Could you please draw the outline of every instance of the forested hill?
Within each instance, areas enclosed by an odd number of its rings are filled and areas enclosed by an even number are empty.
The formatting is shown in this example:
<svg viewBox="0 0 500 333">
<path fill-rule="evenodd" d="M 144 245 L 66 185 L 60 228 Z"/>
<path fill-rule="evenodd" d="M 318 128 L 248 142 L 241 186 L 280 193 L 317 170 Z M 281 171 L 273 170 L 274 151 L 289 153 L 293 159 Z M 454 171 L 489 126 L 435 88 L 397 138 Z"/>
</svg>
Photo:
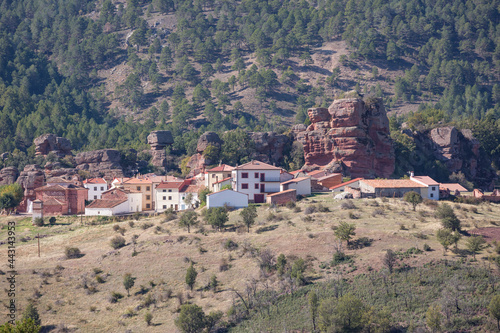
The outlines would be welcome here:
<svg viewBox="0 0 500 333">
<path fill-rule="evenodd" d="M 32 139 L 41 134 L 51 132 L 69 139 L 75 149 L 143 147 L 148 133 L 155 129 L 170 129 L 174 135 L 174 154 L 193 154 L 199 134 L 207 130 L 223 131 L 237 127 L 250 130 L 269 130 L 286 131 L 293 122 L 308 122 L 306 108 L 316 105 L 328 106 L 334 97 L 352 89 L 382 97 L 390 111 L 400 114 L 415 111 L 409 118 L 414 126 L 431 126 L 439 121 L 476 125 L 476 131 L 498 131 L 495 121 L 499 115 L 500 88 L 498 84 L 500 63 L 500 1 L 430 0 L 324 0 L 314 1 L 272 0 L 216 1 L 212 0 L 94 1 L 70 0 L 4 0 L 0 7 L 0 152 L 17 150 L 10 163 L 20 163 L 33 157 Z M 500 142 L 489 142 L 489 153 L 493 153 Z"/>
</svg>

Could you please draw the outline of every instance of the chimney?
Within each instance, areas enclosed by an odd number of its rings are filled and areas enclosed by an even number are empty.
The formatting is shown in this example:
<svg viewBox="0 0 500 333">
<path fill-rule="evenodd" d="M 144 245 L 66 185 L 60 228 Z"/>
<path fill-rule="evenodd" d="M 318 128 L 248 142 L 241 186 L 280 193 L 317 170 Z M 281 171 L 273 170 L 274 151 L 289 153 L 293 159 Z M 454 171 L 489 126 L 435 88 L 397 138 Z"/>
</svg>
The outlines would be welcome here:
<svg viewBox="0 0 500 333">
<path fill-rule="evenodd" d="M 414 171 L 410 171 L 410 177 L 414 177 Z"/>
</svg>

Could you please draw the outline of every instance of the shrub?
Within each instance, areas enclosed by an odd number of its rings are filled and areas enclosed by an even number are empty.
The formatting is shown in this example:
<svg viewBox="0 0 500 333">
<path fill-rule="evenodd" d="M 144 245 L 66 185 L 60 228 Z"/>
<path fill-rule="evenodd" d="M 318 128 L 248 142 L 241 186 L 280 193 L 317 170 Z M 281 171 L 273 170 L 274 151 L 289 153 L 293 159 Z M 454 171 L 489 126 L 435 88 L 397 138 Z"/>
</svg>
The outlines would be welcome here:
<svg viewBox="0 0 500 333">
<path fill-rule="evenodd" d="M 238 248 L 238 244 L 230 239 L 227 239 L 224 244 L 224 248 L 231 251 L 236 249 Z"/>
<path fill-rule="evenodd" d="M 353 201 L 349 200 L 347 200 L 341 203 L 341 208 L 344 209 L 356 209 L 356 207 Z"/>
<path fill-rule="evenodd" d="M 320 204 L 317 205 L 317 210 L 320 212 L 328 212 L 331 210 L 326 206 L 325 206 L 320 203 Z"/>
<path fill-rule="evenodd" d="M 147 222 L 142 224 L 140 225 L 142 226 L 140 226 L 142 230 L 145 230 L 153 226 L 153 223 Z"/>
<path fill-rule="evenodd" d="M 145 319 L 147 326 L 150 326 L 152 321 L 153 315 L 149 312 L 148 311 L 145 315 L 144 319 Z"/>
<path fill-rule="evenodd" d="M 423 246 L 424 251 L 431 251 L 432 250 L 430 246 L 429 246 L 426 242 Z"/>
<path fill-rule="evenodd" d="M 304 214 L 308 215 L 316 212 L 317 208 L 317 207 L 313 205 L 308 205 L 310 206 L 307 206 L 304 212 Z"/>
<path fill-rule="evenodd" d="M 56 223 L 56 217 L 53 216 L 49 218 L 49 221 L 50 225 L 55 225 Z"/>
<path fill-rule="evenodd" d="M 290 209 L 294 209 L 296 207 L 296 203 L 293 201 L 288 201 L 285 206 Z"/>
<path fill-rule="evenodd" d="M 116 292 L 112 292 L 109 298 L 109 302 L 112 303 L 117 303 L 119 299 L 123 298 L 123 294 Z"/>
<path fill-rule="evenodd" d="M 128 223 L 131 228 L 133 228 L 135 226 L 135 222 L 133 221 L 129 221 L 129 223 Z"/>
<path fill-rule="evenodd" d="M 65 255 L 67 259 L 74 259 L 79 258 L 83 255 L 82 254 L 79 248 L 73 247 L 66 247 L 65 251 Z"/>
<path fill-rule="evenodd" d="M 381 208 L 377 208 L 372 212 L 372 216 L 375 217 L 379 215 L 383 215 L 381 216 L 385 215 L 385 213 L 383 209 Z"/>
<path fill-rule="evenodd" d="M 358 219 L 359 217 L 358 215 L 352 212 L 348 212 L 350 213 L 348 215 L 350 219 Z"/>
<path fill-rule="evenodd" d="M 34 222 L 34 226 L 35 225 L 39 227 L 43 226 L 44 224 L 44 222 L 42 218 L 35 218 Z"/>
<path fill-rule="evenodd" d="M 124 246 L 125 246 L 126 242 L 124 238 L 120 236 L 116 236 L 111 239 L 110 244 L 113 249 L 118 249 Z"/>
<path fill-rule="evenodd" d="M 294 206 L 296 207 L 292 210 L 296 213 L 301 212 L 301 208 L 299 206 Z"/>
</svg>

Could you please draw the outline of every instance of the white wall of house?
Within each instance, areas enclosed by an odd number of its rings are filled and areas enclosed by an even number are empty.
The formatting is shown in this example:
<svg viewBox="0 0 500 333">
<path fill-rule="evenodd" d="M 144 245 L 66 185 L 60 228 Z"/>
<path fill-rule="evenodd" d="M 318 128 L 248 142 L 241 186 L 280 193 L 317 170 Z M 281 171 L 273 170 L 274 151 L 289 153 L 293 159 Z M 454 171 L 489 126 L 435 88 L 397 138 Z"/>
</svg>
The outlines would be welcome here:
<svg viewBox="0 0 500 333">
<path fill-rule="evenodd" d="M 236 208 L 243 208 L 248 206 L 249 197 L 247 194 L 239 193 L 235 191 L 229 189 L 207 195 L 207 208 L 222 207 L 225 205 Z"/>
<path fill-rule="evenodd" d="M 311 195 L 311 179 L 309 176 L 308 178 L 301 180 L 301 181 L 289 183 L 285 185 L 281 184 L 280 187 L 280 191 L 284 191 L 290 189 L 295 189 L 297 195 Z"/>
<path fill-rule="evenodd" d="M 107 185 L 108 184 L 83 184 L 85 188 L 89 189 L 88 194 L 88 200 L 90 200 L 101 199 L 102 193 L 108 190 Z"/>
<path fill-rule="evenodd" d="M 435 200 L 439 200 L 439 185 L 438 183 L 429 185 L 412 176 L 409 178 L 413 181 L 423 185 L 427 187 L 421 189 L 420 193 L 422 197 L 422 198 L 426 199 Z"/>
<path fill-rule="evenodd" d="M 180 197 L 178 188 L 170 188 L 168 189 L 156 189 L 156 211 L 162 212 L 167 209 L 171 208 L 175 210 L 179 210 Z"/>
<path fill-rule="evenodd" d="M 188 194 L 187 192 L 180 192 L 179 195 L 180 199 L 179 206 L 179 210 L 183 210 L 188 209 L 190 208 L 185 201 L 185 199 Z M 196 207 L 199 203 L 198 195 L 197 193 L 189 192 L 192 194 L 191 207 Z"/>
<path fill-rule="evenodd" d="M 127 195 L 128 199 L 127 204 L 128 202 L 128 212 L 138 212 L 142 211 L 142 204 L 143 194 L 141 193 L 128 193 Z"/>
<path fill-rule="evenodd" d="M 345 187 L 348 186 L 352 188 L 358 188 L 360 187 L 360 183 L 359 180 L 355 182 L 352 182 L 348 184 L 342 186 L 336 187 L 336 188 L 331 191 L 333 192 L 343 192 L 345 191 Z"/>
<path fill-rule="evenodd" d="M 226 186 L 227 185 L 231 185 L 232 181 L 232 179 L 227 179 L 227 180 L 216 183 L 212 185 L 213 187 L 213 192 L 217 192 L 221 191 L 222 187 Z"/>
<path fill-rule="evenodd" d="M 85 208 L 85 215 L 90 216 L 113 216 L 115 215 L 128 213 L 130 212 L 129 207 L 129 203 L 126 201 L 114 207 L 110 208 Z"/>
<path fill-rule="evenodd" d="M 243 170 L 233 170 L 232 175 L 233 180 L 232 185 L 233 190 L 241 193 L 248 194 L 248 200 L 253 201 L 255 196 L 253 195 L 263 193 L 272 193 L 280 191 L 280 169 L 272 170 L 257 170 L 245 169 Z"/>
</svg>

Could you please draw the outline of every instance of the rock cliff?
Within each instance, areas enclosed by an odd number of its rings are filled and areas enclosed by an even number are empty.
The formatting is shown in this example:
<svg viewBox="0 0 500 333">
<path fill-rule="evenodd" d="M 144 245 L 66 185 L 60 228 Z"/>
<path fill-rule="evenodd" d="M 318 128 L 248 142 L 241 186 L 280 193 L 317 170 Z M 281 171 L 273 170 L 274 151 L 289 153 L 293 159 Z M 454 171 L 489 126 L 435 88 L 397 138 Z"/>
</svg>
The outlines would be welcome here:
<svg viewBox="0 0 500 333">
<path fill-rule="evenodd" d="M 45 134 L 34 139 L 35 149 L 35 155 L 47 155 L 51 152 L 55 153 L 58 157 L 63 157 L 67 155 L 72 155 L 72 147 L 70 141 L 65 138 L 59 137 L 53 134 Z"/>
<path fill-rule="evenodd" d="M 162 169 L 165 171 L 167 164 L 167 155 L 164 149 L 167 145 L 170 145 L 174 143 L 172 135 L 170 131 L 153 131 L 148 135 L 147 139 L 147 143 L 150 145 L 151 149 L 149 153 L 151 156 L 151 163 L 152 165 Z"/>
<path fill-rule="evenodd" d="M 121 158 L 121 154 L 119 151 L 112 149 L 103 149 L 101 150 L 91 151 L 79 153 L 75 156 L 75 161 L 77 165 L 77 169 L 89 172 L 93 177 L 100 176 L 108 178 L 119 177 L 123 177 L 123 171 L 120 164 Z"/>
<path fill-rule="evenodd" d="M 365 101 L 360 98 L 348 98 L 334 101 L 329 108 L 314 108 L 307 110 L 311 124 L 305 129 L 301 126 L 296 126 L 294 130 L 298 141 L 302 143 L 304 150 L 305 167 L 329 167 L 340 162 L 344 163 L 347 173 L 352 177 L 364 177 L 368 178 L 379 177 L 390 177 L 394 170 L 395 160 L 394 150 L 390 136 L 388 119 L 381 99 L 371 98 Z"/>
<path fill-rule="evenodd" d="M 13 167 L 6 167 L 0 170 L 0 185 L 6 185 L 13 184 L 16 180 L 19 174 L 19 172 L 17 168 Z"/>
</svg>

